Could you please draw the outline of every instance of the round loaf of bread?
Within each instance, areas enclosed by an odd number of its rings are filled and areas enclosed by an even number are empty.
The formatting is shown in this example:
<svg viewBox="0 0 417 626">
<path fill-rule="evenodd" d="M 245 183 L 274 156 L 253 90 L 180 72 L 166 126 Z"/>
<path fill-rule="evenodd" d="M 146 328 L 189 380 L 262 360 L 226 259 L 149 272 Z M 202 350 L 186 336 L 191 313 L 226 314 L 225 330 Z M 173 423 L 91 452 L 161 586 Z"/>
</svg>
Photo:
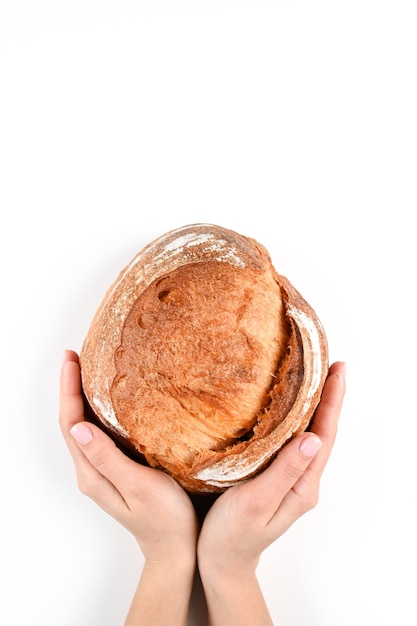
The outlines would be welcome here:
<svg viewBox="0 0 417 626">
<path fill-rule="evenodd" d="M 328 368 L 328 353 L 325 333 L 315 312 L 288 280 L 275 270 L 267 250 L 253 239 L 212 224 L 195 224 L 168 232 L 145 247 L 120 274 L 105 296 L 93 319 L 80 353 L 83 391 L 90 407 L 108 433 L 151 466 L 166 471 L 190 492 L 199 493 L 221 491 L 253 476 L 266 467 L 290 438 L 306 429 L 318 404 Z"/>
</svg>

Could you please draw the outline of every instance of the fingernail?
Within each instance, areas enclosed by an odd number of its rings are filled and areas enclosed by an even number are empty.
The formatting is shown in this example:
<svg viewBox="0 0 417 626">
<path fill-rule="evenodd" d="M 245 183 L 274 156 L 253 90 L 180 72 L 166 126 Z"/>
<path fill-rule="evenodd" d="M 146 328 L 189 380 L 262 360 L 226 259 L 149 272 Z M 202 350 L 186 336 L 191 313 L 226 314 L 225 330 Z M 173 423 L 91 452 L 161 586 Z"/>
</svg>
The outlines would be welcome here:
<svg viewBox="0 0 417 626">
<path fill-rule="evenodd" d="M 306 458 L 312 458 L 318 451 L 322 445 L 322 441 L 315 435 L 310 435 L 302 440 L 300 444 L 299 449 L 302 455 Z"/>
<path fill-rule="evenodd" d="M 68 360 L 68 356 L 70 352 L 70 350 L 69 349 L 65 349 L 62 354 L 62 364 L 65 364 Z"/>
<path fill-rule="evenodd" d="M 85 446 L 91 442 L 93 438 L 93 432 L 85 423 L 81 422 L 76 424 L 70 429 L 70 433 L 79 444 Z"/>
</svg>

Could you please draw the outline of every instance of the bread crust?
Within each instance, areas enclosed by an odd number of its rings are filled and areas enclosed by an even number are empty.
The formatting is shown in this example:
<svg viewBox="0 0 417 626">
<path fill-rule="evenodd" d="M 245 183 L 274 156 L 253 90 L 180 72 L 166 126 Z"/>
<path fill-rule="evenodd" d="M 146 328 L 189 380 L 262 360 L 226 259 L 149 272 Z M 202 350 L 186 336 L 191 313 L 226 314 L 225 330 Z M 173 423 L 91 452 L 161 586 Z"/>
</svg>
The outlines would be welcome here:
<svg viewBox="0 0 417 626">
<path fill-rule="evenodd" d="M 289 281 L 275 270 L 267 250 L 255 240 L 213 224 L 193 224 L 166 233 L 146 246 L 122 271 L 108 290 L 92 321 L 81 350 L 80 359 L 83 389 L 88 403 L 103 426 L 117 439 L 138 451 L 138 458 L 145 458 L 150 465 L 167 471 L 188 491 L 198 493 L 221 491 L 251 477 L 266 467 L 290 438 L 307 428 L 319 400 L 328 368 L 328 351 L 325 333 L 316 313 Z M 195 336 L 209 335 L 205 345 L 205 358 L 210 358 L 208 367 L 214 369 L 220 357 L 223 361 L 213 394 L 208 386 L 207 377 L 199 373 L 197 383 L 193 384 L 192 398 L 185 401 L 187 412 L 192 404 L 191 415 L 175 413 L 176 402 L 184 405 L 184 383 L 177 382 L 177 372 L 186 381 L 187 371 L 184 354 L 196 342 L 187 343 L 184 337 L 196 319 Z M 170 380 L 170 395 L 164 411 L 157 411 L 160 401 L 165 402 L 165 393 L 147 398 L 149 410 L 135 408 L 142 403 L 152 383 L 149 377 L 155 367 L 149 359 L 167 349 L 171 354 L 184 338 L 183 353 L 172 356 L 178 360 L 172 372 L 156 368 L 158 377 Z M 245 342 L 239 334 L 240 343 L 234 356 L 234 373 L 226 368 L 233 361 L 222 343 L 216 344 L 219 336 L 211 312 L 216 304 L 227 309 L 224 323 L 233 326 L 230 330 L 233 334 L 243 318 Z M 236 390 L 236 398 L 244 404 L 246 394 L 252 394 L 254 385 L 259 385 L 259 395 L 242 415 L 234 408 L 230 409 L 231 391 Z M 205 308 L 195 308 L 187 286 L 188 278 L 191 291 L 197 284 L 211 299 Z M 264 365 L 270 359 L 277 365 L 268 378 L 256 365 L 257 354 Z M 164 326 L 168 317 L 183 312 L 188 303 L 190 299 L 188 321 L 175 316 L 168 326 Z M 169 334 L 180 333 L 171 343 L 163 335 L 163 328 L 170 328 Z M 142 387 L 135 389 L 134 376 L 140 366 Z M 210 410 L 216 403 L 217 423 L 210 424 Z M 246 317 L 242 317 L 239 307 L 240 289 Z M 167 437 L 178 441 L 178 454 Z M 230 308 L 227 300 L 228 289 L 232 295 Z M 213 350 L 207 350 L 209 338 L 213 343 Z M 227 388 L 230 373 L 233 390 Z M 198 361 L 198 351 L 194 352 L 193 362 Z M 156 317 L 159 310 L 160 306 L 162 321 Z M 259 347 L 258 334 L 264 336 Z"/>
</svg>

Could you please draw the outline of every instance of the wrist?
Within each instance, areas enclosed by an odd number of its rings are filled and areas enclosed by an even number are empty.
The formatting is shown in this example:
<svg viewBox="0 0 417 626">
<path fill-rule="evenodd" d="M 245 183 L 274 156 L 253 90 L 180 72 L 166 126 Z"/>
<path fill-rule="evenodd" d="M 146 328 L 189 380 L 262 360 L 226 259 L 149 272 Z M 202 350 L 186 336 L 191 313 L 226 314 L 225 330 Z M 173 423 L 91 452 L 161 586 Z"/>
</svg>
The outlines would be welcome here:
<svg viewBox="0 0 417 626">
<path fill-rule="evenodd" d="M 145 624 L 149 626 L 185 626 L 188 622 L 189 605 L 194 578 L 195 559 L 179 558 L 172 560 L 168 559 L 146 559 L 142 571 L 141 577 L 124 626 L 137 626 L 137 624 Z"/>
<path fill-rule="evenodd" d="M 217 554 L 213 552 L 201 552 L 201 550 L 197 552 L 198 566 L 201 578 L 205 580 L 209 583 L 219 581 L 219 584 L 225 584 L 231 581 L 253 581 L 256 577 L 256 570 L 260 559 L 260 555 L 253 556 L 229 554 L 225 553 L 221 554 Z"/>
<path fill-rule="evenodd" d="M 182 553 L 165 557 L 167 558 L 151 557 L 145 558 L 143 570 L 148 572 L 152 575 L 164 577 L 165 579 L 181 577 L 183 579 L 189 577 L 193 578 L 196 567 L 196 559 L 194 555 Z"/>
<path fill-rule="evenodd" d="M 256 573 L 257 564 L 259 559 L 255 561 L 246 563 L 238 560 L 230 560 L 226 558 L 221 560 L 205 559 L 198 558 L 198 567 L 201 580 L 206 593 L 211 593 L 213 596 L 238 593 L 240 595 L 245 588 L 251 589 L 258 584 Z"/>
<path fill-rule="evenodd" d="M 273 626 L 272 621 L 256 576 L 256 568 L 250 567 L 242 571 L 224 569 L 218 570 L 205 570 L 200 574 L 208 609 L 209 623 L 213 626 L 222 626 L 226 623 L 230 626 L 269 626 Z"/>
<path fill-rule="evenodd" d="M 205 589 L 210 589 L 215 593 L 219 592 L 224 593 L 231 593 L 235 587 L 241 589 L 246 586 L 250 586 L 257 582 L 256 570 L 254 568 L 222 567 L 207 567 L 203 566 L 199 566 L 199 572 L 202 583 Z"/>
<path fill-rule="evenodd" d="M 196 566 L 196 539 L 191 538 L 184 540 L 181 538 L 163 538 L 157 541 L 144 542 L 137 539 L 139 547 L 145 559 L 145 565 L 152 568 L 158 568 L 162 570 L 171 568 L 175 569 L 180 568 L 194 571 Z"/>
</svg>

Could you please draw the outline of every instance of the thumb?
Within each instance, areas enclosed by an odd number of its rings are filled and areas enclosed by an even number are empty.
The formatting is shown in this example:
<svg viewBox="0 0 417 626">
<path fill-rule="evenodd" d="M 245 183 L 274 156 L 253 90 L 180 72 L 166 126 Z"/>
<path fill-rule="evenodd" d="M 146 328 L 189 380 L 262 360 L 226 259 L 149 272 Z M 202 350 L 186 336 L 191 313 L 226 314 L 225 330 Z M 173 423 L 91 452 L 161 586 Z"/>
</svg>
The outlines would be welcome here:
<svg viewBox="0 0 417 626">
<path fill-rule="evenodd" d="M 150 469 L 130 459 L 118 448 L 112 439 L 99 428 L 89 422 L 83 421 L 75 424 L 70 428 L 70 433 L 89 462 L 90 467 L 91 467 L 110 482 L 121 492 L 133 490 L 137 491 L 137 479 L 138 473 L 145 473 Z"/>
<path fill-rule="evenodd" d="M 284 446 L 270 466 L 250 481 L 244 484 L 246 497 L 250 500 L 252 509 L 257 508 L 258 512 L 270 520 L 286 497 L 306 471 L 322 445 L 320 438 L 312 433 L 304 433 L 297 436 Z"/>
</svg>

